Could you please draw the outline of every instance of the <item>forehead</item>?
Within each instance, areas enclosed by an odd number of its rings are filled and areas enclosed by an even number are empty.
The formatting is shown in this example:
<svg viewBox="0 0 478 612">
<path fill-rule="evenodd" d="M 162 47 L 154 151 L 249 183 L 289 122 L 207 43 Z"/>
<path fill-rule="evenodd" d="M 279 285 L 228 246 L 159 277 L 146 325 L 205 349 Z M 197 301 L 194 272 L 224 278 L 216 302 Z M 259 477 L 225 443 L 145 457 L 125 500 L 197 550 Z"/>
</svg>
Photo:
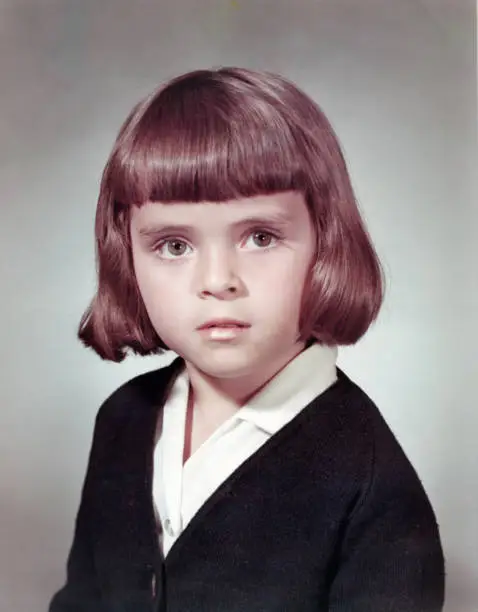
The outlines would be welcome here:
<svg viewBox="0 0 478 612">
<path fill-rule="evenodd" d="M 294 225 L 307 219 L 307 208 L 302 194 L 294 191 L 238 199 L 225 202 L 174 203 L 148 202 L 140 207 L 133 207 L 131 215 L 132 226 L 141 229 L 146 226 L 152 224 L 170 225 L 174 224 L 189 225 L 207 228 L 212 226 L 225 228 L 239 223 L 244 220 L 256 218 L 284 224 Z"/>
</svg>

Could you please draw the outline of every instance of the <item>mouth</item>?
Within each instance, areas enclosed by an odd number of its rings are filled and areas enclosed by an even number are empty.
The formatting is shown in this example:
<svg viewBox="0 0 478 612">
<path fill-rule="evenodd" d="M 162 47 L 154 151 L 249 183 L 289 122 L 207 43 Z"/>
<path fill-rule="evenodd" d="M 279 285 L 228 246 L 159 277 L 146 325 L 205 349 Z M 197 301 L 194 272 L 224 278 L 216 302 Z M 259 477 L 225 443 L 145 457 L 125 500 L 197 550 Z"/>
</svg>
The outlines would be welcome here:
<svg viewBox="0 0 478 612">
<path fill-rule="evenodd" d="M 201 331 L 207 330 L 218 329 L 245 329 L 251 326 L 250 324 L 244 321 L 226 318 L 221 318 L 217 319 L 211 320 L 200 325 L 197 329 Z"/>
</svg>

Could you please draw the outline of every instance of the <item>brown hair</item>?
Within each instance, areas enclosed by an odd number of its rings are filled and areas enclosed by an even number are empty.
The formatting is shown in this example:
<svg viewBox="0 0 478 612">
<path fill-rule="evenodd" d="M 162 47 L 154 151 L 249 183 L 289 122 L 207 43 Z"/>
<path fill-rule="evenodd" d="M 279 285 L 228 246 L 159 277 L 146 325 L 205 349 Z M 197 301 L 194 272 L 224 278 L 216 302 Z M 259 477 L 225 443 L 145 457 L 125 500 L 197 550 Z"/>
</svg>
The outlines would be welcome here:
<svg viewBox="0 0 478 612">
<path fill-rule="evenodd" d="M 103 173 L 95 222 L 98 288 L 91 304 L 82 317 L 78 334 L 84 344 L 92 348 L 104 359 L 121 362 L 127 348 L 141 355 L 160 353 L 167 348 L 152 327 L 136 283 L 132 261 L 129 223 L 131 207 L 150 201 L 173 202 L 225 201 L 242 197 L 292 190 L 303 193 L 315 226 L 317 241 L 316 260 L 310 271 L 304 294 L 300 328 L 303 339 L 315 338 L 325 344 L 353 344 L 363 335 L 377 316 L 383 300 L 384 287 L 382 269 L 359 212 L 344 159 L 337 138 L 322 111 L 305 93 L 279 75 L 237 68 L 222 68 L 215 70 L 198 70 L 173 79 L 136 105 L 121 128 Z"/>
</svg>

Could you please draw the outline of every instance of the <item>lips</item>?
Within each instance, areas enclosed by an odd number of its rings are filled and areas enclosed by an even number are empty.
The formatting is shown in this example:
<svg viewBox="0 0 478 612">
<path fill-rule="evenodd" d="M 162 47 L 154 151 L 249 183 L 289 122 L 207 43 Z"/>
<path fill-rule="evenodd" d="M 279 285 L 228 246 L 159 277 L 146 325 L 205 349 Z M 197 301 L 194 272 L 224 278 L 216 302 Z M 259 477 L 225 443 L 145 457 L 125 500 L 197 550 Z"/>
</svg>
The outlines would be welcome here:
<svg viewBox="0 0 478 612">
<path fill-rule="evenodd" d="M 210 320 L 200 325 L 197 329 L 200 330 L 215 328 L 245 328 L 251 326 L 247 322 L 239 320 L 227 318 L 219 318 L 217 319 Z"/>
</svg>

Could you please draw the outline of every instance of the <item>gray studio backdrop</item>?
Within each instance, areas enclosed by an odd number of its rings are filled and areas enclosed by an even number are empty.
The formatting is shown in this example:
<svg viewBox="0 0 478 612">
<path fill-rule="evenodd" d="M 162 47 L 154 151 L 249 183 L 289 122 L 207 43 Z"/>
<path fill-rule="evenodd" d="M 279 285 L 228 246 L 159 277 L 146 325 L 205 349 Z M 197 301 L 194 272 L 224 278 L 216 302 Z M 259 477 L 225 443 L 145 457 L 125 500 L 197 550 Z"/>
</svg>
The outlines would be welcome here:
<svg viewBox="0 0 478 612">
<path fill-rule="evenodd" d="M 358 198 L 388 275 L 388 297 L 378 323 L 358 345 L 340 352 L 339 363 L 374 398 L 419 472 L 437 513 L 447 558 L 449 612 L 478 611 L 477 354 L 477 213 L 473 177 L 476 161 L 476 84 L 474 63 L 475 7 L 470 0 L 178 0 L 174 2 L 115 0 L 6 0 L 0 3 L 0 316 L 1 320 L 0 385 L 1 415 L 0 440 L 0 610 L 27 612 L 46 610 L 49 597 L 62 584 L 96 411 L 104 397 L 127 378 L 172 359 L 129 359 L 121 365 L 104 363 L 74 340 L 77 323 L 94 289 L 93 221 L 100 174 L 119 125 L 134 103 L 164 79 L 193 68 L 232 64 L 282 72 L 297 82 L 324 107 L 343 143 Z"/>
</svg>

